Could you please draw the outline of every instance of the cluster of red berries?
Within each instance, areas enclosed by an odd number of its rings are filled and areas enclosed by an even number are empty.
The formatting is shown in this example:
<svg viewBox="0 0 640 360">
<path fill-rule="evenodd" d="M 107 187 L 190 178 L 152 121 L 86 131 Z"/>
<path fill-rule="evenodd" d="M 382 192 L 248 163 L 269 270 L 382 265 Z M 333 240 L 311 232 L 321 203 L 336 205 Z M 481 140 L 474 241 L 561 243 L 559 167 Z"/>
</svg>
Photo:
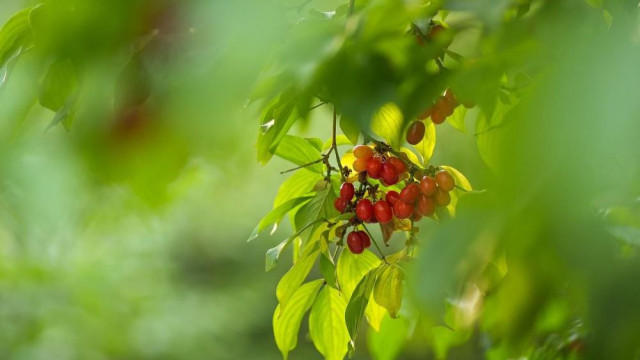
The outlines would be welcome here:
<svg viewBox="0 0 640 360">
<path fill-rule="evenodd" d="M 409 144 L 416 145 L 424 138 L 426 128 L 424 123 L 420 120 L 424 120 L 430 117 L 434 124 L 440 124 L 444 122 L 448 116 L 452 115 L 455 109 L 460 104 L 451 90 L 447 89 L 442 96 L 439 96 L 434 103 L 434 104 L 418 116 L 418 120 L 410 124 L 407 131 L 406 139 Z M 462 104 L 469 109 L 475 105 L 469 101 Z"/>
<path fill-rule="evenodd" d="M 435 172 L 435 177 L 424 176 L 418 181 L 413 180 L 408 174 L 406 160 L 386 154 L 383 150 L 374 151 L 370 146 L 360 145 L 354 148 L 355 159 L 353 166 L 358 173 L 358 179 L 361 184 L 360 189 L 356 191 L 354 184 L 350 182 L 344 182 L 340 189 L 340 195 L 334 202 L 335 208 L 342 213 L 349 212 L 355 212 L 355 217 L 351 220 L 355 227 L 360 223 L 377 223 L 386 224 L 392 221 L 394 217 L 398 219 L 411 219 L 416 222 L 424 216 L 432 216 L 437 206 L 447 206 L 451 200 L 449 192 L 455 188 L 454 178 L 446 171 Z M 354 254 L 362 253 L 371 243 L 369 236 L 363 231 L 352 231 L 347 238 L 347 245 Z M 378 185 L 372 185 L 367 179 L 377 179 L 384 186 L 391 186 L 396 184 L 402 179 L 407 179 L 407 185 L 399 192 L 392 190 L 386 191 L 380 190 Z"/>
</svg>

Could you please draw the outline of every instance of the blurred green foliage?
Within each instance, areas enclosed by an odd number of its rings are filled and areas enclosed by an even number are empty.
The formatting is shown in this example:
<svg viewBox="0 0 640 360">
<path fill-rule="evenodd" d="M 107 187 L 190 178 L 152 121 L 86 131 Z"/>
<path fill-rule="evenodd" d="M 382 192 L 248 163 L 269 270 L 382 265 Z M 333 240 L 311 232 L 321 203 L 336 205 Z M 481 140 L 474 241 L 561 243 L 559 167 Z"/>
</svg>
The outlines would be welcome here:
<svg viewBox="0 0 640 360">
<path fill-rule="evenodd" d="M 341 352 L 349 338 L 357 338 L 353 358 L 400 359 L 450 358 L 455 359 L 632 359 L 640 357 L 640 299 L 638 249 L 640 242 L 640 124 L 638 120 L 640 14 L 637 0 L 451 0 L 447 1 L 393 0 L 338 0 L 116 1 L 63 0 L 33 1 L 3 0 L 0 11 L 0 165 L 0 359 L 275 359 L 284 347 L 292 358 L 311 359 Z M 384 283 L 367 284 L 368 274 L 380 261 L 370 253 L 357 258 L 345 251 L 335 264 L 325 256 L 320 235 L 336 236 L 316 221 L 337 215 L 331 204 L 340 180 L 334 176 L 329 187 L 318 188 L 325 172 L 321 163 L 286 176 L 278 172 L 315 160 L 329 149 L 333 107 L 338 111 L 341 154 L 362 134 L 378 135 L 399 150 L 405 127 L 447 88 L 479 105 L 469 110 L 460 106 L 444 125 L 429 125 L 426 138 L 413 155 L 422 165 L 445 164 L 463 172 L 478 192 L 457 198 L 455 217 L 421 221 L 415 262 L 384 265 Z M 421 47 L 411 32 L 428 30 L 431 20 L 445 24 L 451 34 Z M 299 313 L 312 312 L 310 319 L 292 320 L 292 329 L 282 330 L 272 310 L 284 303 Z M 355 321 L 329 334 L 324 327 L 337 312 Z M 291 254 L 300 257 L 287 281 L 275 287 L 289 266 Z M 272 272 L 264 273 L 264 253 L 284 239 L 282 247 L 270 251 Z M 385 252 L 401 249 L 404 238 L 394 236 Z M 263 230 L 282 221 L 285 225 L 271 237 Z M 254 228 L 273 205 L 271 216 Z M 245 243 L 253 228 L 258 239 Z M 274 342 L 272 329 L 284 333 Z M 370 325 L 358 322 L 364 313 Z"/>
</svg>

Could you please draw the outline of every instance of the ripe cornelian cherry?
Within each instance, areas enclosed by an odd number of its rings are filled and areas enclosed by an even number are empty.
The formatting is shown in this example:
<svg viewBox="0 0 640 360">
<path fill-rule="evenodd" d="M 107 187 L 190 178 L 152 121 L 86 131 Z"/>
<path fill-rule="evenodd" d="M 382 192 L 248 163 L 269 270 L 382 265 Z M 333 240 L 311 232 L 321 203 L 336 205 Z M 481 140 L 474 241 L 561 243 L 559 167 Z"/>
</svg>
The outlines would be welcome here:
<svg viewBox="0 0 640 360">
<path fill-rule="evenodd" d="M 434 214 L 436 206 L 436 202 L 432 197 L 422 194 L 418 199 L 416 206 L 416 212 L 423 216 L 430 216 Z"/>
<path fill-rule="evenodd" d="M 411 217 L 412 221 L 416 222 L 421 220 L 422 218 L 422 216 L 416 212 L 414 210 L 414 212 Z"/>
<path fill-rule="evenodd" d="M 434 109 L 431 115 L 431 119 L 434 124 L 439 124 L 443 123 L 446 119 L 446 115 L 438 108 Z"/>
<path fill-rule="evenodd" d="M 452 114 L 454 110 L 454 105 L 448 98 L 444 96 L 440 96 L 436 101 L 435 106 L 438 110 L 440 112 L 446 117 Z"/>
<path fill-rule="evenodd" d="M 404 173 L 406 170 L 406 166 L 404 162 L 404 161 L 397 157 L 391 157 L 386 161 L 393 165 L 396 169 L 398 174 Z"/>
<path fill-rule="evenodd" d="M 397 192 L 392 190 L 388 192 L 387 191 L 386 198 L 385 196 L 387 202 L 392 206 L 400 199 L 400 194 Z"/>
<path fill-rule="evenodd" d="M 365 249 L 371 246 L 371 240 L 367 233 L 365 231 L 359 230 L 361 231 L 357 231 L 357 232 L 361 239 Z"/>
<path fill-rule="evenodd" d="M 457 104 L 457 100 L 454 94 L 451 90 L 452 89 L 446 89 L 444 93 L 444 97 L 448 99 L 450 103 L 454 105 L 455 107 Z"/>
<path fill-rule="evenodd" d="M 342 213 L 346 208 L 347 205 L 347 201 L 339 197 L 340 198 L 336 198 L 334 202 L 334 205 L 337 210 Z"/>
<path fill-rule="evenodd" d="M 347 237 L 347 244 L 348 246 L 350 251 L 355 254 L 360 254 L 363 252 L 365 248 L 363 240 L 358 231 L 354 231 L 350 233 L 349 233 Z"/>
<path fill-rule="evenodd" d="M 385 224 L 392 220 L 392 209 L 388 202 L 384 200 L 379 200 L 374 205 L 374 216 L 380 223 Z"/>
<path fill-rule="evenodd" d="M 393 209 L 393 215 L 399 219 L 404 219 L 409 218 L 412 214 L 414 210 L 414 206 L 401 200 L 399 200 L 394 204 Z"/>
<path fill-rule="evenodd" d="M 435 201 L 438 206 L 446 206 L 450 204 L 451 200 L 450 194 L 446 191 L 439 187 L 434 196 Z"/>
<path fill-rule="evenodd" d="M 406 139 L 409 144 L 415 145 L 419 143 L 424 137 L 425 132 L 426 128 L 424 123 L 421 121 L 415 121 L 409 125 L 407 132 Z"/>
<path fill-rule="evenodd" d="M 399 180 L 399 175 L 396 169 L 393 165 L 388 162 L 386 162 L 382 165 L 381 176 L 385 184 L 389 186 L 396 184 Z"/>
<path fill-rule="evenodd" d="M 400 199 L 405 202 L 407 203 L 411 203 L 415 202 L 420 194 L 420 189 L 417 183 L 412 183 L 408 185 L 400 192 Z"/>
<path fill-rule="evenodd" d="M 453 177 L 448 172 L 443 170 L 443 171 L 438 172 L 435 179 L 438 185 L 442 190 L 446 191 L 450 191 L 454 189 L 455 185 L 455 181 Z"/>
<path fill-rule="evenodd" d="M 372 157 L 368 159 L 366 168 L 368 176 L 373 179 L 377 179 L 380 178 L 382 169 L 383 168 L 383 164 L 380 158 L 378 157 Z"/>
<path fill-rule="evenodd" d="M 354 197 L 355 193 L 355 189 L 353 184 L 351 183 L 346 182 L 341 185 L 340 192 L 340 198 L 344 199 L 345 201 L 349 201 Z"/>
<path fill-rule="evenodd" d="M 368 160 L 371 158 L 358 158 L 354 161 L 353 166 L 354 170 L 357 172 L 363 172 L 367 170 L 367 168 Z"/>
<path fill-rule="evenodd" d="M 437 183 L 435 179 L 429 176 L 425 176 L 421 179 L 420 184 L 420 189 L 423 195 L 430 196 L 434 195 L 437 189 Z"/>
<path fill-rule="evenodd" d="M 356 158 L 362 158 L 366 159 L 373 156 L 373 149 L 370 147 L 366 145 L 359 145 L 354 148 L 353 153 Z"/>
<path fill-rule="evenodd" d="M 372 204 L 370 200 L 366 199 L 361 199 L 356 205 L 355 211 L 357 216 L 360 220 L 365 221 L 371 220 L 374 214 L 373 204 Z"/>
</svg>

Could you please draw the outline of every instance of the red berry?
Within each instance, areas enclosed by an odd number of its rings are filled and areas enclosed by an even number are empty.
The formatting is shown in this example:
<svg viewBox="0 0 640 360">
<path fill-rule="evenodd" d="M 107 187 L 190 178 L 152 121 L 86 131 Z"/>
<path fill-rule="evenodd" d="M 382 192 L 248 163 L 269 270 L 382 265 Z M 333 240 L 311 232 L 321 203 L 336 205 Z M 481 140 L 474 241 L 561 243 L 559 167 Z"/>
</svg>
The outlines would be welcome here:
<svg viewBox="0 0 640 360">
<path fill-rule="evenodd" d="M 409 144 L 415 145 L 419 143 L 424 137 L 425 132 L 426 128 L 424 123 L 421 121 L 414 121 L 409 127 L 407 131 L 406 139 Z"/>
<path fill-rule="evenodd" d="M 431 177 L 427 176 L 425 176 L 421 179 L 420 184 L 420 189 L 423 194 L 427 196 L 431 196 L 434 195 L 437 189 L 437 183 L 435 179 Z"/>
<path fill-rule="evenodd" d="M 422 216 L 416 212 L 414 212 L 411 217 L 411 219 L 415 222 L 420 221 L 422 218 Z"/>
<path fill-rule="evenodd" d="M 355 193 L 355 189 L 353 184 L 351 183 L 345 182 L 347 183 L 343 183 L 340 189 L 340 198 L 344 199 L 345 201 L 349 201 L 354 197 Z"/>
<path fill-rule="evenodd" d="M 383 224 L 387 223 L 392 220 L 392 209 L 388 202 L 384 200 L 379 200 L 374 205 L 374 213 L 375 217 L 379 222 Z"/>
<path fill-rule="evenodd" d="M 400 200 L 395 203 L 393 207 L 393 212 L 395 217 L 399 219 L 404 219 L 409 218 L 412 214 L 414 210 L 414 209 L 413 205 Z"/>
<path fill-rule="evenodd" d="M 372 179 L 376 179 L 380 178 L 382 169 L 383 169 L 383 164 L 380 158 L 378 157 L 371 157 L 367 162 L 367 166 L 366 168 L 368 176 L 372 178 Z"/>
<path fill-rule="evenodd" d="M 352 232 L 347 235 L 347 244 L 349 248 L 350 251 L 355 254 L 360 254 L 364 251 L 365 247 L 363 241 L 357 230 Z"/>
<path fill-rule="evenodd" d="M 448 116 L 452 114 L 454 110 L 454 105 L 448 98 L 444 96 L 440 96 L 436 101 L 435 105 L 439 112 L 446 116 Z"/>
<path fill-rule="evenodd" d="M 366 145 L 359 145 L 354 148 L 353 153 L 356 158 L 362 158 L 367 159 L 373 156 L 373 149 L 370 147 Z"/>
<path fill-rule="evenodd" d="M 399 180 L 399 175 L 396 169 L 393 165 L 388 162 L 386 162 L 382 165 L 381 176 L 384 182 L 388 186 L 390 186 L 396 184 Z"/>
<path fill-rule="evenodd" d="M 457 106 L 457 100 L 454 94 L 451 90 L 452 89 L 446 89 L 444 93 L 444 97 L 448 99 L 450 103 L 454 105 L 455 106 Z"/>
<path fill-rule="evenodd" d="M 366 232 L 361 230 L 357 232 L 360 237 L 362 242 L 364 246 L 364 248 L 367 248 L 371 246 L 371 242 L 370 238 Z"/>
<path fill-rule="evenodd" d="M 436 109 L 432 112 L 431 117 L 431 119 L 434 124 L 439 124 L 443 123 L 446 119 L 446 115 L 440 109 Z"/>
<path fill-rule="evenodd" d="M 358 202 L 355 209 L 356 213 L 357 216 L 360 220 L 365 221 L 371 220 L 374 214 L 374 209 L 372 204 L 370 200 L 366 199 L 363 199 L 359 201 Z"/>
<path fill-rule="evenodd" d="M 436 174 L 436 178 L 435 179 L 438 185 L 442 190 L 449 191 L 453 190 L 455 186 L 455 181 L 453 177 L 446 171 L 441 171 Z"/>
<path fill-rule="evenodd" d="M 416 207 L 416 212 L 423 216 L 430 216 L 434 214 L 436 206 L 436 202 L 432 197 L 424 195 L 420 195 L 417 202 Z"/>
<path fill-rule="evenodd" d="M 395 157 L 390 157 L 387 161 L 395 167 L 398 173 L 399 174 L 404 173 L 406 170 L 406 166 L 404 162 L 404 161 L 399 158 Z"/>
<path fill-rule="evenodd" d="M 392 190 L 386 193 L 386 200 L 392 207 L 400 198 L 400 194 L 397 192 Z"/>
<path fill-rule="evenodd" d="M 451 200 L 451 198 L 449 192 L 442 190 L 444 189 L 438 188 L 435 195 L 434 194 L 434 198 L 438 206 L 446 206 L 450 204 Z"/>
<path fill-rule="evenodd" d="M 400 196 L 401 200 L 408 203 L 412 203 L 415 202 L 420 194 L 420 189 L 417 183 L 412 183 L 408 185 L 401 191 Z"/>
<path fill-rule="evenodd" d="M 334 205 L 337 210 L 342 213 L 346 209 L 347 203 L 347 201 L 341 198 L 336 198 L 334 202 Z"/>
</svg>

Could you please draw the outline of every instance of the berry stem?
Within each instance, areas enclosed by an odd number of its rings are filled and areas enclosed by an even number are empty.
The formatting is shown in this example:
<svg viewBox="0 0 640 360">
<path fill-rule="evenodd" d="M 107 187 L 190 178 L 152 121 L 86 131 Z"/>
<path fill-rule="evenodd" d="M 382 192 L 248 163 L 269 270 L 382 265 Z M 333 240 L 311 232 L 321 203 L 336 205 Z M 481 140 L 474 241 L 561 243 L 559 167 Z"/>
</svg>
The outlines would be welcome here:
<svg viewBox="0 0 640 360">
<path fill-rule="evenodd" d="M 362 226 L 368 235 L 380 254 L 381 257 L 384 262 L 388 264 L 385 256 L 378 244 L 368 229 L 363 223 Z"/>
</svg>

